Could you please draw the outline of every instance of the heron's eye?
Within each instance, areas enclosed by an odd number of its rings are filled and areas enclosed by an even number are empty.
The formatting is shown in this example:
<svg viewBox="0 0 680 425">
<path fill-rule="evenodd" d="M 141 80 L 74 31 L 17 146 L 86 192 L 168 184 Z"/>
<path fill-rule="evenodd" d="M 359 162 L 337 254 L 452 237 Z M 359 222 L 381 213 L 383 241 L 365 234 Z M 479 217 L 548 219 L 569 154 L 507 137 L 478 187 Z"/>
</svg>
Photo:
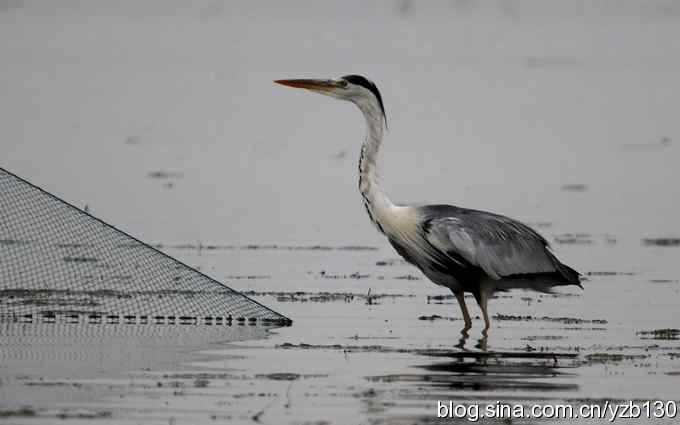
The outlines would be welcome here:
<svg viewBox="0 0 680 425">
<path fill-rule="evenodd" d="M 339 83 L 340 87 L 345 88 L 348 86 L 348 82 L 345 80 L 339 80 Z"/>
</svg>

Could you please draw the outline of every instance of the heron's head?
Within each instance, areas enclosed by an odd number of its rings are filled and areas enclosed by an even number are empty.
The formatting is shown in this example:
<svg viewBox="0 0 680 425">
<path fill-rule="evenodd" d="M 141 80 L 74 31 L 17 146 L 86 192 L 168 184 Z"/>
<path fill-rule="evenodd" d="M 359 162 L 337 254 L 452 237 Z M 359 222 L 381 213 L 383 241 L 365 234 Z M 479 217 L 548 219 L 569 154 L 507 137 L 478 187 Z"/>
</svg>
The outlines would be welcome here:
<svg viewBox="0 0 680 425">
<path fill-rule="evenodd" d="M 360 109 L 366 113 L 372 109 L 381 114 L 383 119 L 387 119 L 381 95 L 378 89 L 374 83 L 363 76 L 357 75 L 347 75 L 337 79 L 298 79 L 276 80 L 276 83 L 291 87 L 306 89 L 318 93 L 355 103 Z"/>
</svg>

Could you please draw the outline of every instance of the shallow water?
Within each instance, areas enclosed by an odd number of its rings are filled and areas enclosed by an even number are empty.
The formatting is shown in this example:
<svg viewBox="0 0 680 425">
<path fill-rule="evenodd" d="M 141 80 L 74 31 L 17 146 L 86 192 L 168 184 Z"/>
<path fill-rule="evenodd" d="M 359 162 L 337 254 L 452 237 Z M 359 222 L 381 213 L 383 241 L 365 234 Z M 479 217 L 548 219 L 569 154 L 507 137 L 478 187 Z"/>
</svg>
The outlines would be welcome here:
<svg viewBox="0 0 680 425">
<path fill-rule="evenodd" d="M 676 399 L 680 372 L 678 238 L 678 128 L 680 51 L 677 45 L 680 11 L 674 2 L 432 2 L 356 3 L 330 6 L 293 2 L 282 8 L 262 3 L 235 5 L 218 2 L 74 2 L 45 3 L 19 0 L 0 4 L 0 139 L 2 166 L 111 222 L 295 320 L 292 327 L 270 330 L 246 327 L 247 335 L 207 335 L 185 331 L 162 338 L 112 333 L 102 336 L 24 327 L 2 328 L 0 351 L 0 420 L 12 423 L 83 423 L 291 423 L 436 423 L 437 399 L 459 403 L 574 404 Z M 363 132 L 361 117 L 350 105 L 273 86 L 272 79 L 340 75 L 363 72 L 375 79 L 384 94 L 390 126 L 382 160 L 386 188 L 395 200 L 450 203 L 494 211 L 523 220 L 550 239 L 559 258 L 586 275 L 585 290 L 566 288 L 558 295 L 512 292 L 492 299 L 493 330 L 482 342 L 478 317 L 468 340 L 460 341 L 461 318 L 455 300 L 401 260 L 368 223 L 356 192 L 356 157 Z"/>
<path fill-rule="evenodd" d="M 27 331 L 33 324 L 16 324 L 24 328 L 8 339 L 3 328 L 2 355 L 2 407 L 15 423 L 48 423 L 56 417 L 74 420 L 85 417 L 113 423 L 135 421 L 150 423 L 199 423 L 223 420 L 232 423 L 347 423 L 349 417 L 357 423 L 434 423 L 437 400 L 487 405 L 500 401 L 521 405 L 567 403 L 575 405 L 633 400 L 675 399 L 680 362 L 680 342 L 677 331 L 659 331 L 676 326 L 673 315 L 678 282 L 650 282 L 645 273 L 591 272 L 584 288 L 553 295 L 520 292 L 500 295 L 491 302 L 494 326 L 488 340 L 481 339 L 481 320 L 476 316 L 470 338 L 461 342 L 458 330 L 463 326 L 455 300 L 425 282 L 386 248 L 363 250 L 247 249 L 185 253 L 196 264 L 232 262 L 258 264 L 258 275 L 233 276 L 252 297 L 295 319 L 293 326 L 269 331 L 247 325 L 237 339 L 251 339 L 246 342 L 233 342 L 232 328 L 211 328 L 211 335 L 203 335 L 200 326 L 181 327 L 177 334 L 159 334 L 155 340 L 118 324 L 119 335 L 102 330 L 87 338 L 81 331 L 55 335 L 44 329 L 34 338 Z M 593 257 L 623 250 L 620 245 L 593 244 Z M 21 417 L 20 407 L 30 408 L 31 417 Z M 285 291 L 289 281 L 295 279 L 295 291 Z M 567 245 L 569 250 L 579 250 L 581 245 Z M 627 304 L 640 306 L 622 309 L 618 305 Z M 621 294 L 607 302 L 610 293 Z M 292 270 L 282 265 L 296 263 Z M 280 268 L 263 265 L 280 264 Z"/>
</svg>

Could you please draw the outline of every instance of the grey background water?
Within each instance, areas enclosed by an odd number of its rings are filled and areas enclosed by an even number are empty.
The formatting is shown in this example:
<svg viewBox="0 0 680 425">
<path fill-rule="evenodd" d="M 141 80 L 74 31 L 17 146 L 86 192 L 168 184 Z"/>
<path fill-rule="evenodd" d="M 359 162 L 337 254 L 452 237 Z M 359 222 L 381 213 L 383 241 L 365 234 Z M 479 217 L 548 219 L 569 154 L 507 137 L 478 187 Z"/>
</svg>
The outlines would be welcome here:
<svg viewBox="0 0 680 425">
<path fill-rule="evenodd" d="M 138 370 L 109 385 L 122 389 L 119 404 L 103 396 L 94 403 L 110 414 L 100 420 L 208 421 L 314 423 L 430 421 L 436 400 L 599 400 L 607 398 L 678 398 L 677 334 L 639 334 L 643 331 L 678 327 L 678 246 L 658 246 L 658 238 L 678 238 L 678 155 L 680 95 L 679 5 L 670 1 L 500 1 L 287 3 L 198 1 L 92 2 L 0 1 L 0 140 L 2 166 L 99 216 L 238 289 L 254 291 L 257 298 L 295 320 L 295 326 L 277 331 L 272 337 L 217 353 L 217 360 L 189 365 L 214 372 L 206 388 L 188 374 L 181 398 L 155 381 L 185 382 L 171 374 L 150 377 Z M 441 202 L 494 211 L 526 221 L 552 241 L 561 259 L 588 275 L 585 291 L 569 290 L 556 298 L 518 292 L 491 302 L 495 325 L 488 349 L 523 353 L 544 351 L 575 354 L 552 369 L 552 360 L 500 360 L 500 372 L 464 359 L 465 371 L 419 350 L 434 349 L 455 357 L 459 320 L 418 320 L 419 316 L 459 317 L 452 300 L 427 303 L 427 296 L 446 294 L 402 262 L 366 220 L 356 188 L 356 161 L 364 130 L 362 118 L 351 105 L 274 86 L 272 79 L 334 76 L 360 72 L 374 79 L 384 94 L 389 126 L 381 166 L 389 196 L 401 202 Z M 8 410 L 30 401 L 41 370 L 22 381 L 4 366 L 0 402 Z M 10 417 L 15 421 L 51 420 L 59 409 L 76 409 L 84 403 L 76 393 L 71 403 L 36 402 L 37 418 Z M 319 298 L 317 292 L 354 293 L 354 298 Z M 403 295 L 365 303 L 369 287 L 372 294 Z M 515 362 L 531 368 L 517 373 Z M 237 370 L 228 377 L 214 371 Z M 101 385 L 93 376 L 86 386 Z"/>
</svg>

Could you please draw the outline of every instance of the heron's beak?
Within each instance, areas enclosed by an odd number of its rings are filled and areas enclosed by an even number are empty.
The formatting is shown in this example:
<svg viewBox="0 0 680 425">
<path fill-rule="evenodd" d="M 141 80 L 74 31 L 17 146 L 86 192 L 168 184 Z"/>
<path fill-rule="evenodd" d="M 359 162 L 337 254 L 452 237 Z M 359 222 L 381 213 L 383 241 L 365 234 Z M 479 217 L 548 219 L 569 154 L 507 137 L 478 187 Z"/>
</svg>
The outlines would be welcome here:
<svg viewBox="0 0 680 425">
<path fill-rule="evenodd" d="M 333 80 L 313 79 L 289 79 L 285 80 L 277 80 L 273 82 L 286 86 L 305 89 L 324 94 L 332 92 L 336 89 L 341 87 L 338 82 Z"/>
</svg>

